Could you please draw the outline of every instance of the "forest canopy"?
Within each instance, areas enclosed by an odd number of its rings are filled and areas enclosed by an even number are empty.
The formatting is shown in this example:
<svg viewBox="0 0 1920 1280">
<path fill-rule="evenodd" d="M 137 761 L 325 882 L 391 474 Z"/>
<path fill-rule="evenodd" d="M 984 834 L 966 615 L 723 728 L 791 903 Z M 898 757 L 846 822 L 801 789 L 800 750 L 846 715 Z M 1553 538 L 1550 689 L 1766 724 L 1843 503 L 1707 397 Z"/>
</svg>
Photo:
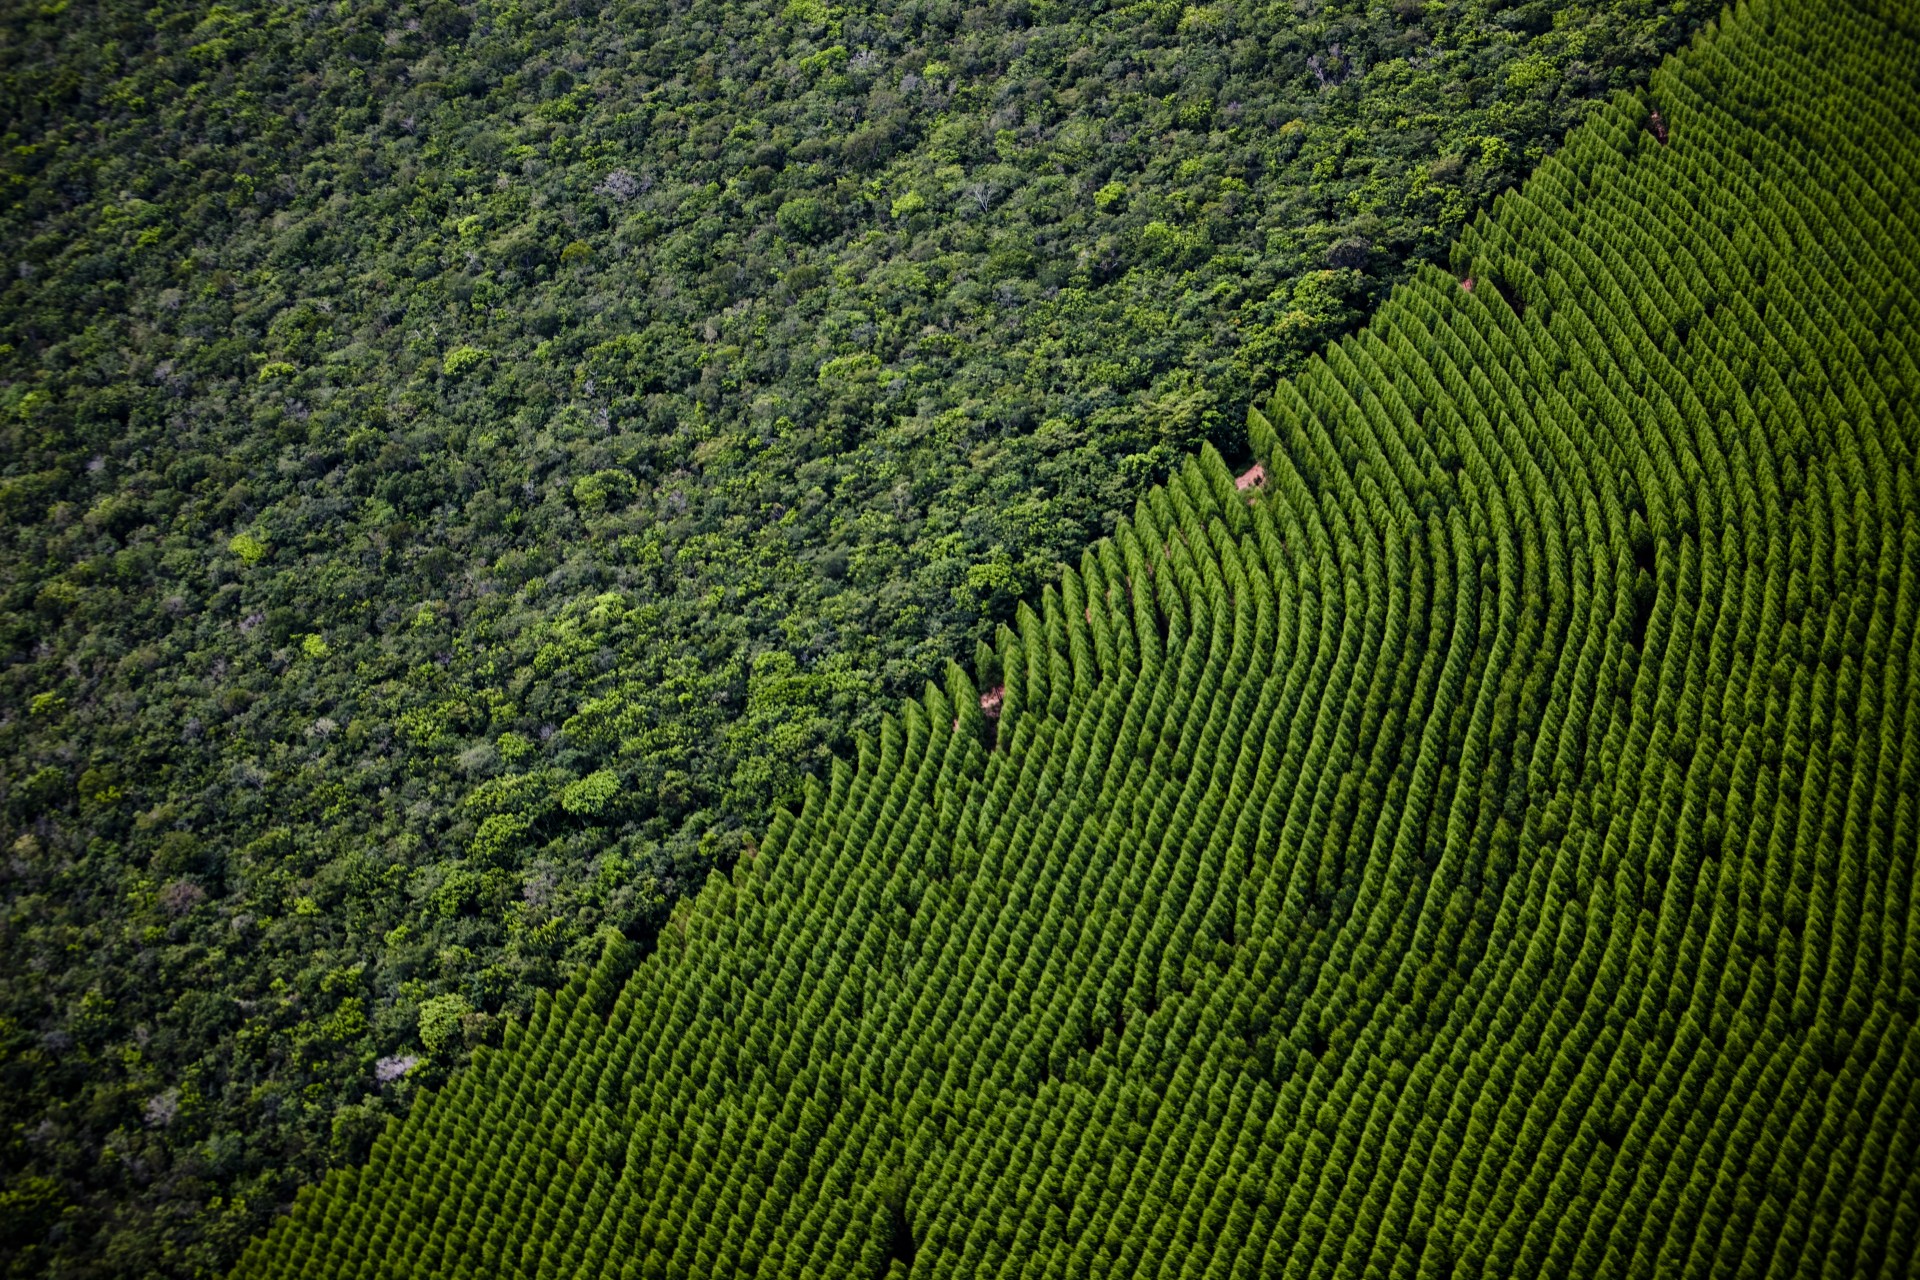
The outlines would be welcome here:
<svg viewBox="0 0 1920 1280">
<path fill-rule="evenodd" d="M 1637 86 L 1700 16 L 1689 0 L 1277 4 L 827 3 L 182 5 L 9 2 L 0 15 L 0 845 L 1 1254 L 13 1275 L 208 1274 L 318 1169 L 359 1158 L 382 1125 L 616 932 L 645 941 L 684 890 L 753 845 L 772 811 L 901 693 L 976 647 L 1199 443 L 1243 460 L 1245 407 L 1382 299 L 1616 88 Z"/>
</svg>

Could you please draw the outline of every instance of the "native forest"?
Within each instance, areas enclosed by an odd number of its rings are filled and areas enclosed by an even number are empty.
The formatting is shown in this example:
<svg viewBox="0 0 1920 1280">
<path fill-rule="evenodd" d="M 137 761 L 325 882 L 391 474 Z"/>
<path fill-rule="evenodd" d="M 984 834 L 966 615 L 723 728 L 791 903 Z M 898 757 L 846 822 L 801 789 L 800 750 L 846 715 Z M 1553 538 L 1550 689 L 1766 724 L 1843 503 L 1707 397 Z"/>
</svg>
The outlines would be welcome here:
<svg viewBox="0 0 1920 1280">
<path fill-rule="evenodd" d="M 1920 1276 L 1920 5 L 1902 0 L 171 0 L 0 0 L 0 1280 L 974 1280 L 1455 1280 Z"/>
</svg>

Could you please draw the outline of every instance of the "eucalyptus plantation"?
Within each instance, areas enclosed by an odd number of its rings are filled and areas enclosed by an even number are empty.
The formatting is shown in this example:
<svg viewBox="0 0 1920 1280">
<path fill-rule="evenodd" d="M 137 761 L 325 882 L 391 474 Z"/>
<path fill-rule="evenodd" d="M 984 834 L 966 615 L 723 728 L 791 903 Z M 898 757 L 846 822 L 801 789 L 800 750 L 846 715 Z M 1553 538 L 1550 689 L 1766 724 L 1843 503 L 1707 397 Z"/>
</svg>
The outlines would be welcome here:
<svg viewBox="0 0 1920 1280">
<path fill-rule="evenodd" d="M 650 956 L 621 945 L 375 1144 L 370 1163 L 324 1181 L 246 1255 L 238 1276 L 1343 1276 L 1912 1275 L 1920 1242 L 1920 920 L 1913 882 L 1919 797 L 1920 377 L 1920 24 L 1896 4 L 1762 0 L 1730 11 L 1636 96 L 1621 96 L 1458 242 L 1451 273 L 1431 267 L 1250 416 L 1263 482 L 1245 486 L 1205 448 L 964 668 L 904 706 L 675 918 Z"/>
</svg>

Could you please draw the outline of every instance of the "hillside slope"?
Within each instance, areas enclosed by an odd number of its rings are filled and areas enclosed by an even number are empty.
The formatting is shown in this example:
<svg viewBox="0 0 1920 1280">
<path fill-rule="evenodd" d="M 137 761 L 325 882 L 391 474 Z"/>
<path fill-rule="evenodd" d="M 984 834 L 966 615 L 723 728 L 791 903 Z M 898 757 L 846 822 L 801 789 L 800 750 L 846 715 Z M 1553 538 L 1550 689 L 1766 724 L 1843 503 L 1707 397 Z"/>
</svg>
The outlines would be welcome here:
<svg viewBox="0 0 1920 1280">
<path fill-rule="evenodd" d="M 622 947 L 377 1144 L 367 1167 L 330 1177 L 246 1255 L 237 1275 L 1398 1275 L 1911 1274 L 1920 1242 L 1920 922 L 1914 919 L 1920 498 L 1916 491 L 1920 32 L 1894 8 L 1818 0 L 1747 6 L 1596 122 L 1461 242 L 1456 278 L 1431 270 L 1278 394 L 1252 427 L 1269 483 L 1250 504 L 1211 451 L 1183 469 L 1002 636 L 983 676 L 1006 684 L 997 725 L 960 668 L 883 728 L 630 968 Z"/>
</svg>

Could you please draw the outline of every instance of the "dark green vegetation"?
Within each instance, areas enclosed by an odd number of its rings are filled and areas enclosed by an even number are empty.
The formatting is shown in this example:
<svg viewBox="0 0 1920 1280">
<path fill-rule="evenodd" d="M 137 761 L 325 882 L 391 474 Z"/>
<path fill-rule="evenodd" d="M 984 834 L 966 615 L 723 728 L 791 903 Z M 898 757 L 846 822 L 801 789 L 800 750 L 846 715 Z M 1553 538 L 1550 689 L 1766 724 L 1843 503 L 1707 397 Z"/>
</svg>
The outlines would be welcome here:
<svg viewBox="0 0 1920 1280">
<path fill-rule="evenodd" d="M 1270 479 L 1251 503 L 1214 451 L 1183 467 L 1000 636 L 983 676 L 1006 686 L 997 724 L 958 665 L 772 823 L 760 850 L 711 882 L 637 966 L 623 943 L 377 1142 L 366 1168 L 332 1175 L 245 1258 L 237 1276 L 1409 1276 L 1911 1276 L 1920 1257 L 1920 507 L 1920 23 L 1841 0 L 1781 1 L 1742 11 L 1580 133 L 1458 246 L 1454 275 L 1426 268 L 1362 331 L 1282 386 L 1250 432 Z"/>
<path fill-rule="evenodd" d="M 1245 404 L 1444 243 L 1610 89 L 1635 84 L 1688 29 L 1686 0 L 1575 4 L 975 5 L 384 3 L 152 7 L 144 0 L 11 3 L 0 25 L 0 879 L 0 1271 L 72 1275 L 216 1270 L 307 1174 L 363 1153 L 384 1119 L 583 959 L 604 924 L 641 938 L 839 742 L 979 639 L 1202 438 L 1235 455 Z M 425 1059 L 382 1086 L 378 1058 Z"/>
</svg>

